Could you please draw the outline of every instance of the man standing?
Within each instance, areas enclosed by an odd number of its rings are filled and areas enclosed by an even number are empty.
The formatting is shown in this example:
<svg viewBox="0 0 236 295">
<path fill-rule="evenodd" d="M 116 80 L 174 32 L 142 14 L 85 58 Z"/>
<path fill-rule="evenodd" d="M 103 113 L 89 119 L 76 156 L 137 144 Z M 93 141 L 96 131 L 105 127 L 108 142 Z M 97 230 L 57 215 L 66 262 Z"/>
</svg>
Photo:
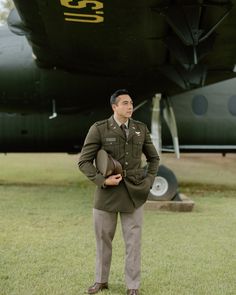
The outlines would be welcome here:
<svg viewBox="0 0 236 295">
<path fill-rule="evenodd" d="M 150 137 L 150 134 L 145 124 L 131 118 L 133 111 L 133 102 L 127 90 L 123 89 L 115 92 L 111 97 L 110 101 L 114 114 L 108 119 L 97 122 L 91 126 L 84 143 L 78 164 L 81 171 L 92 181 L 97 185 L 95 196 L 93 213 L 95 234 L 96 238 L 96 263 L 95 284 L 88 288 L 88 294 L 94 294 L 104 289 L 108 289 L 108 280 L 111 262 L 112 250 L 112 241 L 114 237 L 117 223 L 117 217 L 119 212 L 126 251 L 125 266 L 125 277 L 128 295 L 137 295 L 140 283 L 141 253 L 141 234 L 143 211 L 143 206 L 148 196 L 149 191 L 152 185 L 158 169 L 159 157 Z M 100 149 L 105 150 L 109 155 L 120 163 L 123 169 L 122 173 L 111 175 L 107 177 L 101 174 L 92 163 Z M 142 168 L 141 163 L 142 152 L 146 156 L 147 168 Z"/>
</svg>

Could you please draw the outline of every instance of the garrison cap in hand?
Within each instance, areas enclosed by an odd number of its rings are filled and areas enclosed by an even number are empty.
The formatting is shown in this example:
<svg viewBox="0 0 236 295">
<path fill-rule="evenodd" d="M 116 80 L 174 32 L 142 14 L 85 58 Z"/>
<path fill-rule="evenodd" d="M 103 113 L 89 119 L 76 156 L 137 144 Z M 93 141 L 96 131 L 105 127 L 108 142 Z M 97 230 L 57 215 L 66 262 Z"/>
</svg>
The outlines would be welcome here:
<svg viewBox="0 0 236 295">
<path fill-rule="evenodd" d="M 100 149 L 97 154 L 95 164 L 96 162 L 96 166 L 99 171 L 104 177 L 109 177 L 107 176 L 118 174 L 122 174 L 122 168 L 121 164 L 105 151 L 106 150 Z"/>
</svg>

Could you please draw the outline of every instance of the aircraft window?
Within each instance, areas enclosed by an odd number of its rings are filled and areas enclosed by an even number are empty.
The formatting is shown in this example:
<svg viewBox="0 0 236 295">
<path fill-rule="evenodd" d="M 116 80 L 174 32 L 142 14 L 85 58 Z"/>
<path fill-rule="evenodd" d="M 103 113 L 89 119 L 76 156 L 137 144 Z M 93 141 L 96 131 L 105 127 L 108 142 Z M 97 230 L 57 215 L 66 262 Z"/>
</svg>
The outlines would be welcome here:
<svg viewBox="0 0 236 295">
<path fill-rule="evenodd" d="M 230 97 L 228 103 L 228 108 L 230 113 L 234 116 L 236 116 L 236 95 L 234 95 Z"/>
<path fill-rule="evenodd" d="M 201 116 L 205 114 L 206 114 L 208 107 L 208 102 L 205 96 L 203 95 L 196 95 L 193 97 L 192 104 L 192 109 L 195 114 L 199 116 Z"/>
</svg>

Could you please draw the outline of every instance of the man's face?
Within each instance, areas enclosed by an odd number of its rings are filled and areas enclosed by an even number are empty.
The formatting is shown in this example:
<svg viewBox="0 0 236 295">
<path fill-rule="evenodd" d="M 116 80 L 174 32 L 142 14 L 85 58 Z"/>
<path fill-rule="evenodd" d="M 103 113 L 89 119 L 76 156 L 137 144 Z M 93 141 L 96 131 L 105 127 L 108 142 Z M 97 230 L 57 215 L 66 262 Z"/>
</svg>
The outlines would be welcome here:
<svg viewBox="0 0 236 295">
<path fill-rule="evenodd" d="M 133 102 L 130 96 L 126 94 L 125 94 L 118 96 L 116 99 L 116 104 L 113 104 L 112 107 L 115 116 L 119 119 L 123 121 L 124 120 L 126 120 L 132 116 L 133 110 Z"/>
</svg>

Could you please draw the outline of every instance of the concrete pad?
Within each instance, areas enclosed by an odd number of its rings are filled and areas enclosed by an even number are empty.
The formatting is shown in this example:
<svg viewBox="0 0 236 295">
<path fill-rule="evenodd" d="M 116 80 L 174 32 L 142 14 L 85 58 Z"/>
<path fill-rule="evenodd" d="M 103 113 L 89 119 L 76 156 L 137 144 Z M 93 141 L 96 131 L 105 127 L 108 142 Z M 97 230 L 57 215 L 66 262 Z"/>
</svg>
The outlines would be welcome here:
<svg viewBox="0 0 236 295">
<path fill-rule="evenodd" d="M 149 200 L 145 203 L 144 208 L 146 210 L 161 210 L 166 211 L 185 212 L 190 212 L 193 210 L 195 202 L 190 199 L 184 195 L 179 193 L 180 201 L 149 201 Z"/>
</svg>

